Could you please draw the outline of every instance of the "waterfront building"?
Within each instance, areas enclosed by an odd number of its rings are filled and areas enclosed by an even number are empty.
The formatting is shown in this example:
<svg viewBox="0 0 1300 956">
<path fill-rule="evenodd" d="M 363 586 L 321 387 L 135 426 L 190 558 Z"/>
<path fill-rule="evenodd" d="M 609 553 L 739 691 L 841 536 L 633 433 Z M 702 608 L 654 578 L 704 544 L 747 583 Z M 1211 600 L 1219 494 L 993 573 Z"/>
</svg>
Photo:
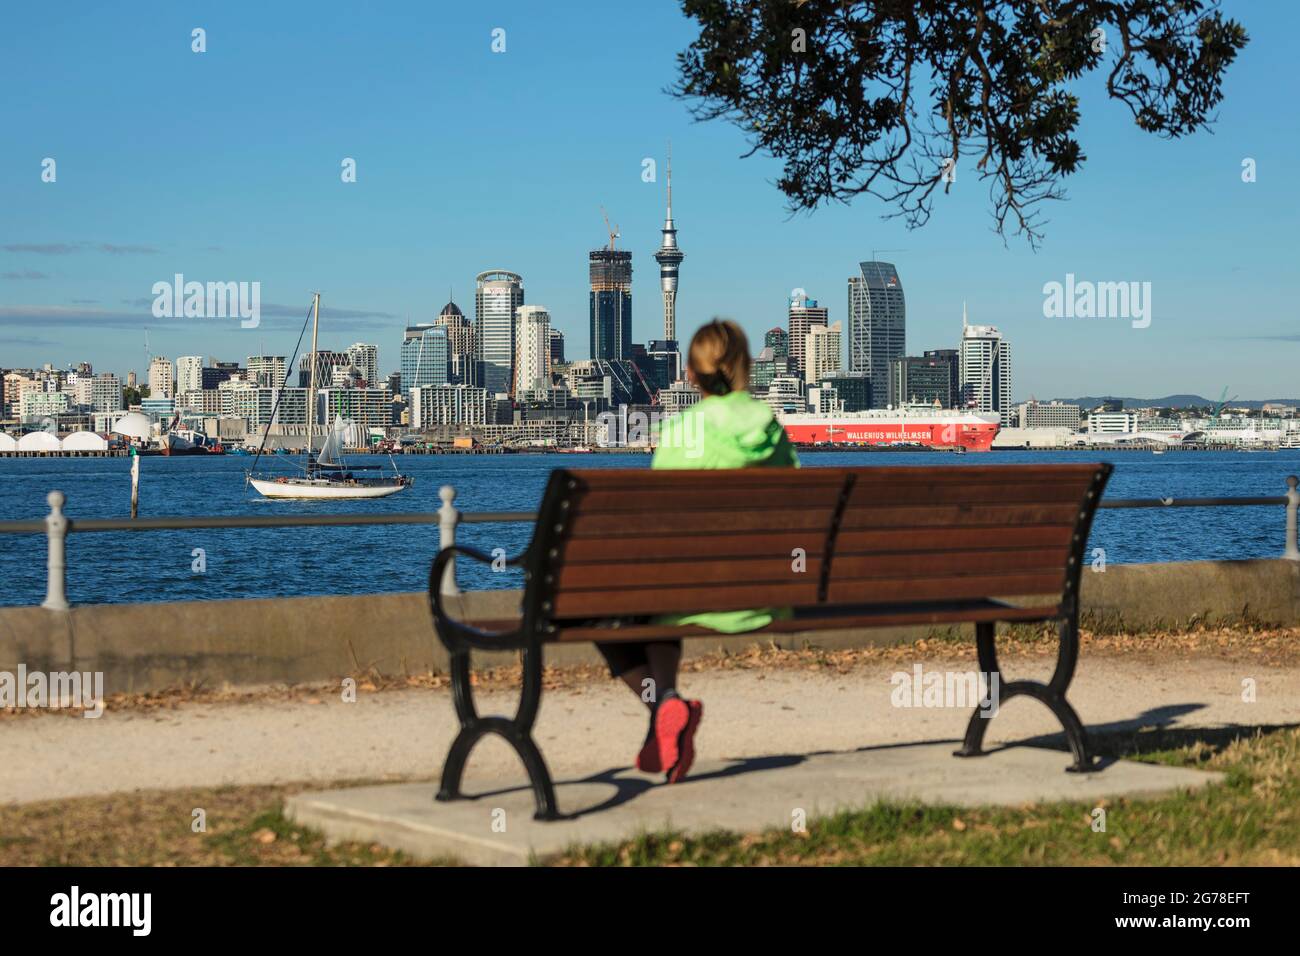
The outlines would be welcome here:
<svg viewBox="0 0 1300 956">
<path fill-rule="evenodd" d="M 828 416 L 840 414 L 844 411 L 840 406 L 837 389 L 833 386 L 826 384 L 820 384 L 807 388 L 807 401 L 808 411 L 814 415 Z"/>
<path fill-rule="evenodd" d="M 441 425 L 480 426 L 488 423 L 488 390 L 482 387 L 458 384 L 419 387 L 412 389 L 410 396 L 409 415 L 410 428 L 425 430 Z"/>
<path fill-rule="evenodd" d="M 400 351 L 402 394 L 408 395 L 412 388 L 447 384 L 449 367 L 447 328 L 429 323 L 406 327 Z"/>
<path fill-rule="evenodd" d="M 791 299 L 788 311 L 788 354 L 791 372 L 807 377 L 807 368 L 805 354 L 808 334 L 811 328 L 828 326 L 829 307 L 820 306 L 816 300 L 809 299 L 805 294 L 801 293 Z M 772 356 L 777 357 L 775 347 Z"/>
<path fill-rule="evenodd" d="M 968 325 L 963 307 L 963 331 L 960 349 L 960 382 L 962 406 L 982 412 L 997 412 L 1004 423 L 1010 421 L 1011 393 L 1011 361 L 1010 346 L 995 325 Z"/>
<path fill-rule="evenodd" d="M 1088 415 L 1085 425 L 1087 432 L 1092 435 L 1101 434 L 1128 434 L 1137 432 L 1137 422 L 1136 415 L 1131 412 L 1093 412 Z"/>
<path fill-rule="evenodd" d="M 859 274 L 848 279 L 848 334 L 849 371 L 865 373 L 877 384 L 875 400 L 883 405 L 888 396 L 889 362 L 904 356 L 906 351 L 906 309 L 904 292 L 895 267 L 891 262 L 865 261 L 859 264 Z"/>
<path fill-rule="evenodd" d="M 43 418 L 56 416 L 69 410 L 73 403 L 69 394 L 62 390 L 50 391 L 35 389 L 27 389 L 21 392 L 19 404 L 19 418 L 25 422 L 37 421 Z"/>
<path fill-rule="evenodd" d="M 175 377 L 172 363 L 167 357 L 157 356 L 151 359 L 148 371 L 148 386 L 151 398 L 171 398 L 174 394 Z"/>
<path fill-rule="evenodd" d="M 565 364 L 565 337 L 562 331 L 552 327 L 550 331 L 550 353 L 552 366 L 561 365 Z"/>
<path fill-rule="evenodd" d="M 332 426 L 336 418 L 351 419 L 363 428 L 386 427 L 392 422 L 392 394 L 386 386 L 378 387 L 332 387 L 320 389 L 317 422 Z"/>
<path fill-rule="evenodd" d="M 1065 428 L 1078 431 L 1081 415 L 1081 406 L 1055 401 L 1046 403 L 1034 401 L 1029 401 L 1018 405 L 1018 427 L 1023 428 Z"/>
<path fill-rule="evenodd" d="M 509 389 L 513 376 L 513 364 L 515 356 L 516 309 L 525 303 L 522 276 L 503 270 L 489 270 L 476 276 L 476 306 L 475 343 L 478 360 L 482 362 L 482 384 L 490 394 L 504 393 Z M 404 387 L 408 390 L 414 386 L 440 383 L 407 381 L 404 373 Z"/>
</svg>

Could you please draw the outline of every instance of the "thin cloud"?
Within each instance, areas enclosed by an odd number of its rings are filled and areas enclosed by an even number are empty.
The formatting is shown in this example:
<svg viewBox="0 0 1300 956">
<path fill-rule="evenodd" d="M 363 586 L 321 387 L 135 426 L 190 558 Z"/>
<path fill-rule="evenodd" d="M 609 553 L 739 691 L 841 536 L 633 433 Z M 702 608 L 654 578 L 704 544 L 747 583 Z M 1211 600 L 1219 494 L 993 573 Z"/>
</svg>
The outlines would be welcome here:
<svg viewBox="0 0 1300 956">
<path fill-rule="evenodd" d="M 3 273 L 3 278 L 7 280 L 39 280 L 51 278 L 49 274 L 32 270 L 26 270 L 21 272 L 16 271 Z"/>
<path fill-rule="evenodd" d="M 4 251 L 15 253 L 25 253 L 41 255 L 67 255 L 78 251 L 78 245 L 66 243 L 50 243 L 46 244 L 26 243 L 15 243 L 2 246 Z"/>
<path fill-rule="evenodd" d="M 63 242 L 51 243 L 11 243 L 0 246 L 6 252 L 22 254 L 49 255 L 67 255 L 85 251 L 95 251 L 111 255 L 152 255 L 159 254 L 160 250 L 151 246 L 140 244 L 79 241 L 74 243 Z"/>
</svg>

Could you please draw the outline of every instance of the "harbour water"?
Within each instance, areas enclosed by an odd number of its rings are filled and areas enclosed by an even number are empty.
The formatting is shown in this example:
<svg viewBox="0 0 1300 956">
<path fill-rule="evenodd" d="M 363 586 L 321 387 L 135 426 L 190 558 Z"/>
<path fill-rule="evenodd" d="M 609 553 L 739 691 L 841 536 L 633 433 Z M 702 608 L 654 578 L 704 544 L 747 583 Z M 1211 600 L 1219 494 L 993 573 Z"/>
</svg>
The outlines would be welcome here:
<svg viewBox="0 0 1300 956">
<path fill-rule="evenodd" d="M 424 590 L 438 539 L 437 525 L 238 529 L 72 534 L 68 543 L 68 595 L 73 604 L 367 593 Z M 649 457 L 642 455 L 402 456 L 399 467 L 416 478 L 414 487 L 392 498 L 364 501 L 272 502 L 245 488 L 243 472 L 252 459 L 240 455 L 142 459 L 140 509 L 141 516 L 268 515 L 437 511 L 439 486 L 453 485 L 462 511 L 531 511 L 537 507 L 547 477 L 554 468 L 648 467 Z M 804 467 L 932 465 L 959 468 L 975 465 L 1110 460 L 1117 466 L 1107 491 L 1107 498 L 1278 496 L 1285 493 L 1285 476 L 1300 473 L 1300 449 L 1274 452 L 1219 452 L 1155 455 L 1143 452 L 999 452 L 972 454 L 827 452 L 804 455 Z M 1285 544 L 1283 507 L 1102 510 L 1094 526 L 1090 548 L 1104 548 L 1107 563 L 1279 557 Z M 129 516 L 130 461 L 111 459 L 0 459 L 0 520 L 44 518 L 46 493 L 57 488 L 67 496 L 66 512 L 74 518 Z M 41 535 L 0 535 L 0 605 L 40 604 L 45 592 L 45 542 Z M 527 545 L 532 525 L 461 525 L 458 541 L 489 552 L 498 547 L 513 556 Z M 518 587 L 517 571 L 496 573 L 463 561 L 459 578 L 464 588 Z"/>
</svg>

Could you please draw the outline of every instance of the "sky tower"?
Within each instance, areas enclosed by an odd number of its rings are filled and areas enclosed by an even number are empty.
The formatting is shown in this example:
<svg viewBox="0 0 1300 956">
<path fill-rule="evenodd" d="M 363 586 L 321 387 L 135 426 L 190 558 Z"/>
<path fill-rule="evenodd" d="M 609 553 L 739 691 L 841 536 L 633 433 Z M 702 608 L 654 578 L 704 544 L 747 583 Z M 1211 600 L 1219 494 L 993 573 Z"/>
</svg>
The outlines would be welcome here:
<svg viewBox="0 0 1300 956">
<path fill-rule="evenodd" d="M 660 266 L 664 311 L 664 339 L 670 342 L 676 342 L 676 309 L 675 304 L 678 282 L 678 268 L 685 255 L 677 246 L 676 231 L 672 215 L 671 170 L 671 146 L 669 142 L 667 160 L 667 208 L 665 221 L 662 230 L 662 245 L 653 256 Z"/>
</svg>

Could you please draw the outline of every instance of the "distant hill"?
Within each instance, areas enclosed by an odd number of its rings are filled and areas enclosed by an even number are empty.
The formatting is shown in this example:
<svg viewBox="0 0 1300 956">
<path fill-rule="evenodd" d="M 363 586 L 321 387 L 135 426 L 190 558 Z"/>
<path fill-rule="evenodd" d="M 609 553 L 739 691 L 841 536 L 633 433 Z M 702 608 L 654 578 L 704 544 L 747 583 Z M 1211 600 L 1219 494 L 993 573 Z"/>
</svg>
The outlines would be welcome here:
<svg viewBox="0 0 1300 956">
<path fill-rule="evenodd" d="M 1180 408 L 1214 406 L 1218 404 L 1218 400 L 1190 394 L 1180 394 L 1150 399 L 1114 396 L 1091 396 L 1076 398 L 1051 399 L 1069 404 L 1077 404 L 1086 410 L 1100 405 L 1105 401 L 1121 400 L 1124 408 L 1159 407 Z M 1252 400 L 1232 399 L 1227 403 L 1232 407 L 1258 409 L 1266 404 L 1300 405 L 1300 399 L 1295 398 L 1285 399 Z"/>
</svg>

